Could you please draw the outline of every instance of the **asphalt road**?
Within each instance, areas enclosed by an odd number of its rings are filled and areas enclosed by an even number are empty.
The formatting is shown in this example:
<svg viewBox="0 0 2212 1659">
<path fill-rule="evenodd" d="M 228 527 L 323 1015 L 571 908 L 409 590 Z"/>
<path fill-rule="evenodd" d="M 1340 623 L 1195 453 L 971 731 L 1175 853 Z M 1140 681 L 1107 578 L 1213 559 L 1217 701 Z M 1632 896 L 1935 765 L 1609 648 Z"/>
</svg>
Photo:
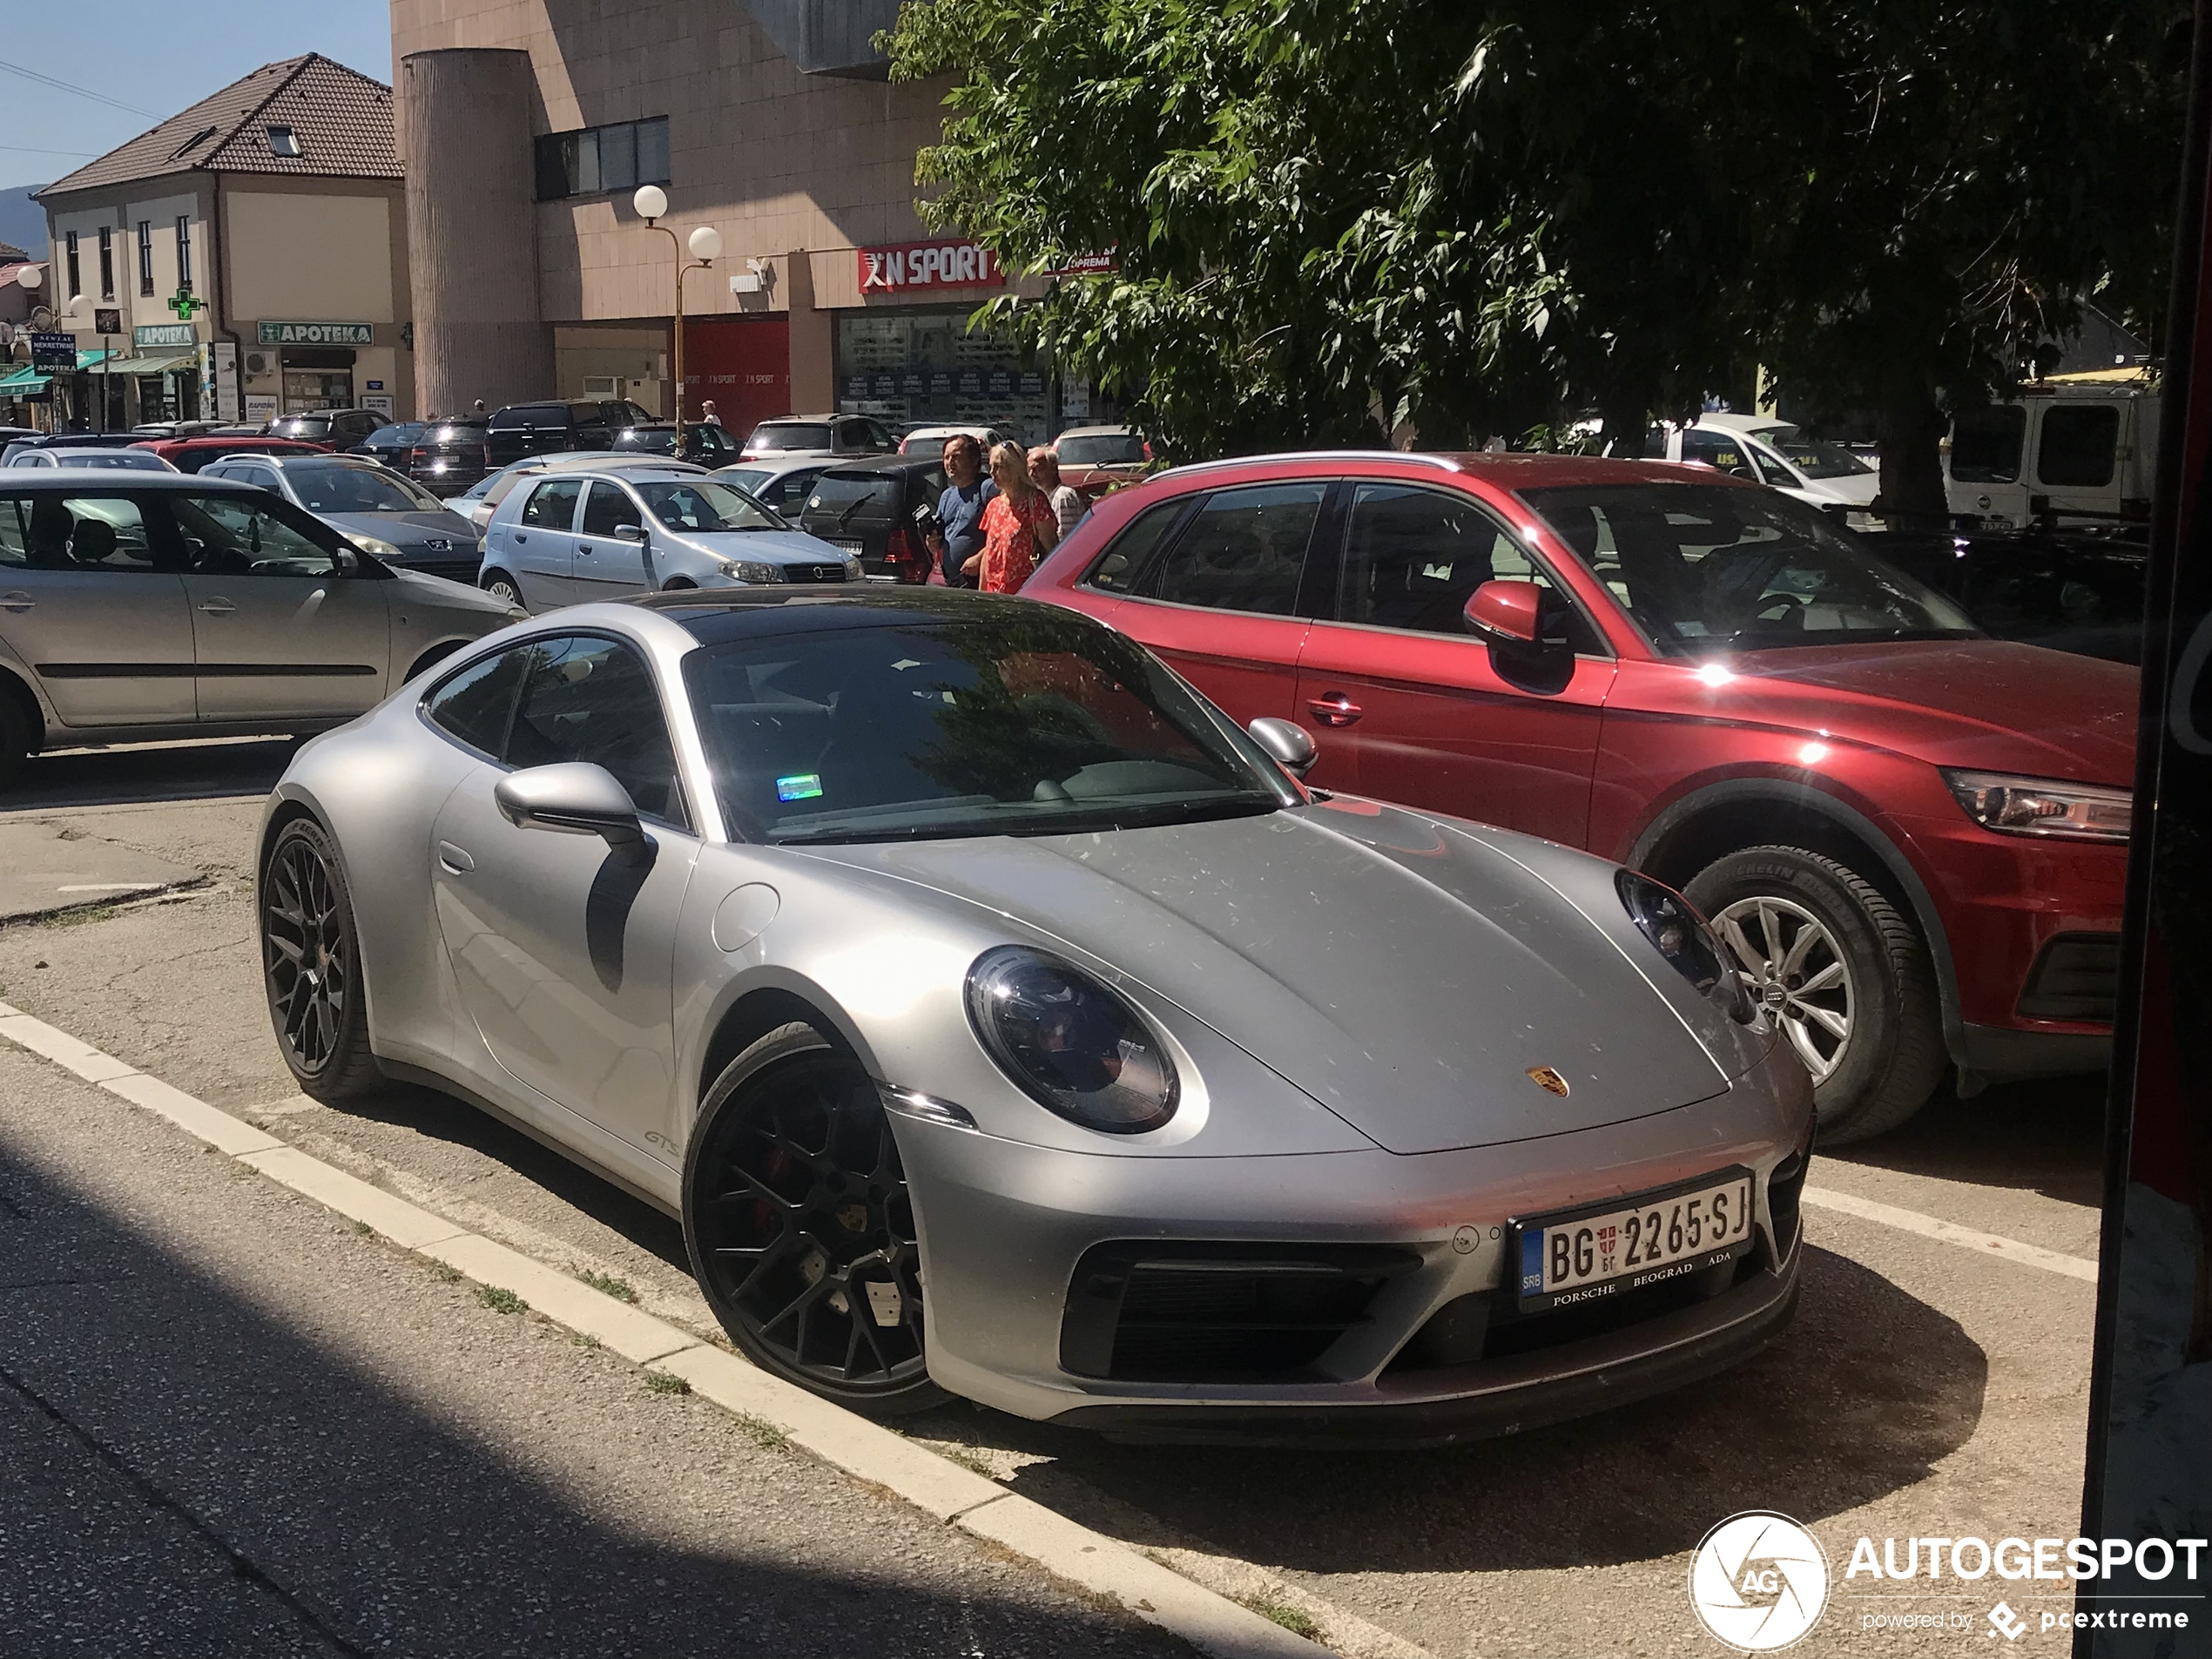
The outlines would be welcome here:
<svg viewBox="0 0 2212 1659">
<path fill-rule="evenodd" d="M 270 1579 L 374 1638 L 362 1651 L 500 1651 L 492 1633 L 540 1652 L 581 1584 L 577 1632 L 667 1612 L 669 1633 L 625 1650 L 691 1651 L 709 1581 L 790 1611 L 766 1651 L 961 1652 L 981 1653 L 1153 1651 L 1160 1638 L 1118 1625 L 951 1540 L 786 1452 L 763 1476 L 762 1451 L 694 1403 L 644 1395 L 626 1369 L 439 1285 L 248 1184 L 185 1181 L 175 1138 L 117 1108 L 54 1109 L 72 1084 L 0 1055 L 0 1278 L 16 1279 L 14 1235 L 50 1264 L 100 1261 L 138 1278 L 0 1295 L 0 1415 L 17 1415 L 44 1451 L 0 1428 L 0 1490 L 42 1467 L 110 1521 L 33 1537 L 64 1580 L 126 1557 L 143 1589 L 117 1600 L 115 1649 L 237 1604 L 246 1652 L 307 1644 L 297 1611 L 204 1565 L 205 1535 L 132 1508 L 131 1478 L 53 1414 L 145 1437 L 139 1470 L 189 1472 L 185 1507 L 256 1514 L 265 1471 L 282 1467 L 286 1521 Z M 1264 1578 L 1372 1626 L 1369 1651 L 1436 1655 L 1718 1654 L 1684 1595 L 1690 1552 L 1712 1524 L 1743 1508 L 1775 1508 L 1811 1526 L 1836 1565 L 1835 1604 L 1801 1651 L 1979 1652 L 1994 1588 L 1946 1583 L 1971 1629 L 1863 1633 L 1884 1588 L 1840 1577 L 1857 1537 L 2070 1535 L 2078 1509 L 2094 1286 L 1830 1209 L 1812 1209 L 1803 1312 L 1784 1340 L 1752 1363 L 1691 1390 L 1572 1425 L 1442 1453 L 1295 1453 L 1128 1447 L 959 1405 L 907 1426 L 985 1466 L 1015 1490 L 1217 1579 Z M 427 1206 L 557 1264 L 624 1277 L 662 1315 L 711 1332 L 671 1222 L 526 1140 L 439 1095 L 403 1088 L 342 1114 L 297 1096 L 268 1035 L 254 953 L 248 865 L 260 794 L 283 764 L 280 745 L 47 759 L 9 815 L 92 834 L 205 873 L 203 886 L 149 900 L 0 928 L 0 998 Z M 2080 1258 L 2096 1253 L 2100 1081 L 2090 1079 L 1939 1100 L 1894 1136 L 1815 1162 L 1814 1184 Z M 406 1458 L 377 1448 L 421 1443 L 469 1471 L 468 1495 L 417 1527 Z M 319 1325 L 255 1310 L 257 1270 L 322 1285 Z M 57 1618 L 84 1603 L 23 1588 L 0 1578 L 0 1650 L 19 1606 Z M 819 1585 L 850 1599 L 852 1622 L 809 1635 L 797 1611 Z M 314 1399 L 363 1393 L 403 1429 L 368 1433 Z M 912 1641 L 868 1642 L 877 1595 L 916 1608 Z M 550 1520 L 524 1537 L 499 1515 L 551 1494 Z M 482 1615 L 462 1642 L 432 1581 Z M 276 1389 L 278 1429 L 246 1426 L 256 1388 Z M 743 1495 L 782 1482 L 770 1526 Z M 420 1362 L 443 1381 L 401 1388 L 394 1374 Z M 0 1514 L 0 1559 L 19 1546 Z"/>
</svg>

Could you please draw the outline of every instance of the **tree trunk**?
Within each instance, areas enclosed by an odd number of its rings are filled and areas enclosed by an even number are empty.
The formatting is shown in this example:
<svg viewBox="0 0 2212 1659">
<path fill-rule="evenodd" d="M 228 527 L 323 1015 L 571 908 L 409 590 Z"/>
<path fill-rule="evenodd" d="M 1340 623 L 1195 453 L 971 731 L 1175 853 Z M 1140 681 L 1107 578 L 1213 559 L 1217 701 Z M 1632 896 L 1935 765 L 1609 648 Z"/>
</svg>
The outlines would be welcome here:
<svg viewBox="0 0 2212 1659">
<path fill-rule="evenodd" d="M 1605 455 L 1634 459 L 1644 457 L 1649 426 L 1649 402 L 1645 393 L 1622 389 L 1600 395 L 1600 408 L 1602 420 L 1602 452 Z"/>
<path fill-rule="evenodd" d="M 1925 380 L 1915 373 L 1892 378 L 1878 412 L 1880 469 L 1877 509 L 1898 529 L 1940 529 L 1948 523 L 1948 512 L 1939 448 L 1948 424 Z"/>
</svg>

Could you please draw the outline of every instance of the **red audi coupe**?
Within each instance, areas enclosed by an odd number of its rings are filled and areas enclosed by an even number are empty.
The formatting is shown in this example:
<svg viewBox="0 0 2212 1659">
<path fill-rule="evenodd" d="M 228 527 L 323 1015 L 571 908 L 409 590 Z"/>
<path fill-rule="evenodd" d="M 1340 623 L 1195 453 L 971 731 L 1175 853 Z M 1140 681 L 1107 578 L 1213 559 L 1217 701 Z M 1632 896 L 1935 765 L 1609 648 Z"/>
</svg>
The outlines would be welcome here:
<svg viewBox="0 0 2212 1659">
<path fill-rule="evenodd" d="M 1541 455 L 1328 453 L 1258 457 L 1180 468 L 1105 497 L 1032 577 L 1024 595 L 1088 612 L 1145 643 L 1240 723 L 1267 715 L 1298 722 L 1318 745 L 1311 785 L 1520 829 L 1629 864 L 1681 889 L 1704 913 L 1813 1076 L 1824 1141 L 1861 1140 L 1903 1123 L 1954 1066 L 1962 1095 L 1995 1080 L 2098 1069 L 2108 1058 L 2130 809 L 2136 677 L 2133 668 L 1986 637 L 1953 603 L 1880 561 L 1833 520 L 1781 494 L 1701 467 Z"/>
</svg>

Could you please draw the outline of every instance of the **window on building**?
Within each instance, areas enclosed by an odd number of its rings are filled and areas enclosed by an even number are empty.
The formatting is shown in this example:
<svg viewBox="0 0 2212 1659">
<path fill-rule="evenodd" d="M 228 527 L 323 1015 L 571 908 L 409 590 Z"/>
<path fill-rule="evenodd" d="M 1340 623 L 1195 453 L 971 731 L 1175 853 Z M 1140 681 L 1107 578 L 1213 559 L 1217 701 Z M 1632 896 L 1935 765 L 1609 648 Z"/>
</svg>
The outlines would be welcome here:
<svg viewBox="0 0 2212 1659">
<path fill-rule="evenodd" d="M 537 195 L 543 200 L 629 190 L 641 184 L 666 184 L 670 179 L 667 120 L 664 117 L 540 136 L 536 141 Z"/>
<path fill-rule="evenodd" d="M 152 296 L 156 293 L 152 258 L 152 238 L 151 220 L 138 221 L 137 236 L 138 291 L 141 296 Z"/>
<path fill-rule="evenodd" d="M 115 297 L 114 265 L 111 228 L 103 226 L 98 233 L 100 299 L 112 300 Z"/>
<path fill-rule="evenodd" d="M 193 281 L 191 226 L 190 215 L 179 215 L 175 220 L 176 259 L 179 284 L 181 289 L 191 290 Z"/>
<path fill-rule="evenodd" d="M 64 233 L 65 261 L 69 291 L 63 300 L 82 293 L 78 233 L 73 230 Z"/>
<path fill-rule="evenodd" d="M 303 152 L 293 128 L 288 125 L 271 125 L 265 129 L 270 152 L 273 156 L 289 158 L 300 157 Z"/>
</svg>

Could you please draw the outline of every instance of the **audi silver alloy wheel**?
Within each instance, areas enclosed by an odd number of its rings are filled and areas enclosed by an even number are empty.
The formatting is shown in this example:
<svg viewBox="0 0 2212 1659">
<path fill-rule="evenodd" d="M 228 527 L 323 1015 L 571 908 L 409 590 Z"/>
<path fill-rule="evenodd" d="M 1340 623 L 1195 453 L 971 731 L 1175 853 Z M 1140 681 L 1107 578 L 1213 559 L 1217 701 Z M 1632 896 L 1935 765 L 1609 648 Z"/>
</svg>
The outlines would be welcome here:
<svg viewBox="0 0 2212 1659">
<path fill-rule="evenodd" d="M 1750 994 L 1779 1025 L 1816 1082 L 1825 1081 L 1841 1062 L 1852 1029 L 1855 993 L 1848 965 L 1834 936 L 1807 908 L 1788 900 L 1764 895 L 1744 898 L 1723 908 L 1712 921 Z"/>
<path fill-rule="evenodd" d="M 265 968 L 279 1031 L 299 1069 L 315 1074 L 328 1067 L 340 1042 L 353 989 L 353 972 L 340 911 L 342 900 L 323 857 L 307 840 L 290 840 L 280 847 L 270 870 L 263 916 Z"/>
<path fill-rule="evenodd" d="M 779 1063 L 730 1104 L 703 1150 L 694 1215 L 694 1251 L 711 1303 L 752 1356 L 793 1379 L 854 1403 L 890 1402 L 926 1383 L 918 1245 L 912 1206 L 891 1130 L 874 1086 L 848 1057 L 819 1048 Z"/>
</svg>

